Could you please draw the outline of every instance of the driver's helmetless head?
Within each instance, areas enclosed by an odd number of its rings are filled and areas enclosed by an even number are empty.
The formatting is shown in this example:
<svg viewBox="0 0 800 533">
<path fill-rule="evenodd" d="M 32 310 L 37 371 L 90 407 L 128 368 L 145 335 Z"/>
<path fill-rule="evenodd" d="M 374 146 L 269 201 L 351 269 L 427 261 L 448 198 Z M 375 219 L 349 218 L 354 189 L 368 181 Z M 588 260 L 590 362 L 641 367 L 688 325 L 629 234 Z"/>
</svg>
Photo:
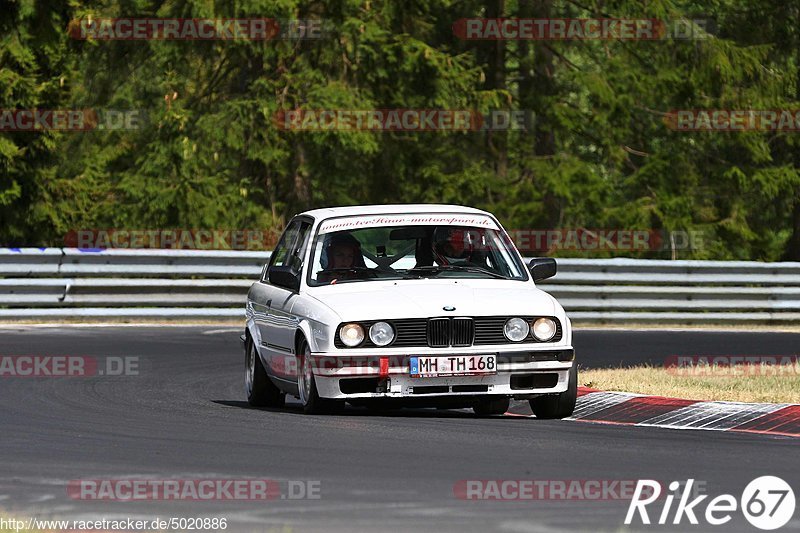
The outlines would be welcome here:
<svg viewBox="0 0 800 533">
<path fill-rule="evenodd" d="M 329 249 L 329 266 L 332 268 L 348 268 L 354 266 L 355 262 L 355 256 L 356 250 L 352 245 L 344 244 L 334 244 Z"/>
<path fill-rule="evenodd" d="M 364 266 L 361 254 L 361 247 L 359 242 L 351 235 L 346 233 L 332 236 L 326 247 L 326 253 L 327 263 L 326 268 L 330 269 L 341 268 L 349 268 L 357 266 Z"/>
</svg>

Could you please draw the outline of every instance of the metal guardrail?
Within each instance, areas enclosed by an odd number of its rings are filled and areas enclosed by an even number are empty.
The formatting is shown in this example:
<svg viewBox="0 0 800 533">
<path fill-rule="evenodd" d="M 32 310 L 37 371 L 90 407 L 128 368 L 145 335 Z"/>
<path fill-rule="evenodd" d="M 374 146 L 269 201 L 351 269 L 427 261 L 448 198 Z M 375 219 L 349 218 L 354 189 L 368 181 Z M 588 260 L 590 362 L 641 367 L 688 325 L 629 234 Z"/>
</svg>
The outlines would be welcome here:
<svg viewBox="0 0 800 533">
<path fill-rule="evenodd" d="M 270 252 L 242 252 L 175 250 L 112 249 L 100 251 L 84 251 L 72 248 L 45 248 L 0 248 L 0 276 L 114 276 L 137 277 L 160 276 L 174 277 L 178 276 L 207 277 L 247 277 L 259 272 Z"/>
<path fill-rule="evenodd" d="M 271 252 L 249 252 L 118 249 L 98 251 L 23 248 L 19 249 L 0 249 L 0 320 L 81 318 L 98 319 L 234 319 L 243 317 L 245 293 L 269 257 Z M 574 321 L 621 323 L 777 323 L 800 322 L 800 263 L 780 263 L 611 259 L 559 259 L 559 274 L 540 287 L 557 297 Z"/>
</svg>

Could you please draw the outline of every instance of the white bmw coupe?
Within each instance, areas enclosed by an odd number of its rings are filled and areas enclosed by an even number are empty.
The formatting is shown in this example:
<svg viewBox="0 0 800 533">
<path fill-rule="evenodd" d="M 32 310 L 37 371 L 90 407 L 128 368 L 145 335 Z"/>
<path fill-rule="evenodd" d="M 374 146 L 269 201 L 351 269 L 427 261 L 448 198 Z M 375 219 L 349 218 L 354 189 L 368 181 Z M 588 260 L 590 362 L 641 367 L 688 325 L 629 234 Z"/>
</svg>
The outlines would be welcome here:
<svg viewBox="0 0 800 533">
<path fill-rule="evenodd" d="M 511 398 L 528 400 L 538 418 L 563 418 L 572 415 L 577 397 L 577 370 L 569 320 L 559 302 L 536 286 L 536 282 L 556 275 L 556 260 L 536 257 L 526 266 L 501 224 L 488 212 L 454 205 L 386 205 L 316 209 L 298 215 L 288 224 L 258 282 L 252 284 L 246 303 L 245 360 L 245 383 L 248 402 L 255 406 L 282 407 L 287 394 L 298 397 L 305 413 L 332 413 L 346 404 L 385 407 L 404 406 L 470 407 L 479 415 L 505 414 Z"/>
</svg>

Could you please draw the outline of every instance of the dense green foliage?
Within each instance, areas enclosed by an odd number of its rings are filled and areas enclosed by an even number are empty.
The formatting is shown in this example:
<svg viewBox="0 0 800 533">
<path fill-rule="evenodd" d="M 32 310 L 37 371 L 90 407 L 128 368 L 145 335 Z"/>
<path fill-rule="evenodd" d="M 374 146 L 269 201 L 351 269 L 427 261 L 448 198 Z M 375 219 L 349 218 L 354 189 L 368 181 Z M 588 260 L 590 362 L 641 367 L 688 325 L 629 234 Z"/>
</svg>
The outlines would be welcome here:
<svg viewBox="0 0 800 533">
<path fill-rule="evenodd" d="M 204 0 L 6 1 L 0 1 L 0 109 L 141 109 L 148 119 L 137 130 L 0 132 L 0 242 L 6 245 L 60 245 L 67 231 L 82 228 L 281 228 L 290 215 L 310 207 L 366 203 L 453 202 L 495 211 L 507 228 L 625 228 L 703 232 L 703 246 L 679 257 L 800 261 L 800 132 L 683 132 L 667 128 L 663 114 L 674 109 L 790 109 L 800 106 L 800 0 L 592 0 L 392 1 Z M 100 41 L 71 39 L 67 32 L 70 21 L 84 17 L 260 17 L 325 20 L 326 38 L 313 40 L 229 41 Z M 536 41 L 464 41 L 453 34 L 453 22 L 463 17 L 621 17 L 672 20 L 707 15 L 717 23 L 707 39 Z M 463 132 L 283 131 L 273 123 L 276 111 L 298 109 L 406 109 L 520 109 L 533 111 L 537 120 L 528 131 Z M 643 257 L 670 257 L 669 252 L 650 253 Z"/>
</svg>

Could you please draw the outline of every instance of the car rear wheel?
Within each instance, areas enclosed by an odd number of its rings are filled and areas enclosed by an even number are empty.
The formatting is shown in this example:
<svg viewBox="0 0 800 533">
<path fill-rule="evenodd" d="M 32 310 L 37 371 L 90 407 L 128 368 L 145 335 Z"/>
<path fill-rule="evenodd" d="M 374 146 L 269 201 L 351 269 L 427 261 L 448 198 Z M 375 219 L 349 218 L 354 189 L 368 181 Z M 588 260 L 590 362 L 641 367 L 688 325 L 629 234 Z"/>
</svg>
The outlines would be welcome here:
<svg viewBox="0 0 800 533">
<path fill-rule="evenodd" d="M 507 412 L 510 404 L 510 399 L 506 397 L 501 397 L 499 398 L 487 398 L 481 400 L 473 406 L 473 410 L 477 416 L 501 415 Z"/>
<path fill-rule="evenodd" d="M 263 407 L 280 407 L 284 405 L 285 395 L 275 385 L 269 378 L 262 364 L 252 339 L 248 339 L 245 348 L 245 386 L 248 403 L 252 406 Z"/>
<path fill-rule="evenodd" d="M 344 402 L 340 401 L 321 398 L 318 393 L 314 376 L 310 349 L 306 341 L 303 340 L 298 351 L 298 391 L 304 414 L 328 414 L 342 411 L 344 407 Z"/>
<path fill-rule="evenodd" d="M 577 367 L 577 363 L 573 363 L 573 365 L 569 372 L 569 379 L 568 388 L 565 392 L 558 394 L 545 395 L 529 400 L 532 411 L 537 418 L 546 419 L 560 419 L 568 417 L 572 415 L 575 408 L 577 397 L 577 384 L 578 378 Z"/>
</svg>

